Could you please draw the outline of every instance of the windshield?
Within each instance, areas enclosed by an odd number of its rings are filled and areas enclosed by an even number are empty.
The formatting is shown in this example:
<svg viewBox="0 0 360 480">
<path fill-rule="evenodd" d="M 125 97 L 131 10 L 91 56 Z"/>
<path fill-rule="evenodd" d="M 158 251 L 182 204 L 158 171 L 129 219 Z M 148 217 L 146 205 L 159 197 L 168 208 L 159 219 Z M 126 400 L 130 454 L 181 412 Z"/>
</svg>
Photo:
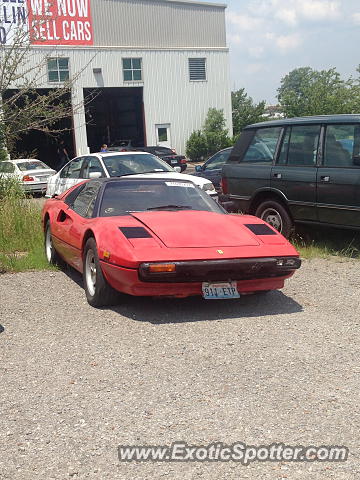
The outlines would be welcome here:
<svg viewBox="0 0 360 480">
<path fill-rule="evenodd" d="M 224 213 L 224 210 L 207 194 L 190 182 L 184 181 L 153 179 L 146 180 L 146 179 L 128 181 L 124 180 L 117 182 L 109 182 L 105 187 L 101 202 L 99 216 L 104 217 L 126 215 L 133 212 L 150 211 L 174 211 L 195 210 Z"/>
<path fill-rule="evenodd" d="M 119 155 L 103 156 L 103 161 L 109 173 L 110 177 L 114 177 L 132 174 L 140 174 L 150 172 L 175 172 L 168 164 L 152 154 L 143 153 L 145 154 L 133 154 L 132 153 Z"/>
<path fill-rule="evenodd" d="M 29 160 L 29 161 L 18 163 L 17 162 L 17 166 L 20 170 L 21 171 L 36 170 L 49 169 L 49 167 L 43 163 L 37 160 Z"/>
</svg>

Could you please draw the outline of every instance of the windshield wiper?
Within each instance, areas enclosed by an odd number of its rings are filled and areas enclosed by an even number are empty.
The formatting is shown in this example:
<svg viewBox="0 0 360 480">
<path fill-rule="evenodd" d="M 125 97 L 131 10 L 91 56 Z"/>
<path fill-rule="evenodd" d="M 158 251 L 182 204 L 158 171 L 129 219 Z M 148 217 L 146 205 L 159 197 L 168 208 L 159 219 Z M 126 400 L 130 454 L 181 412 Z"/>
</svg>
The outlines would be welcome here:
<svg viewBox="0 0 360 480">
<path fill-rule="evenodd" d="M 141 172 L 141 174 L 154 173 L 169 173 L 169 171 L 163 170 L 153 170 L 149 171 Z"/>
<path fill-rule="evenodd" d="M 147 208 L 147 210 L 185 210 L 192 209 L 192 207 L 187 205 L 178 205 L 171 204 L 167 205 L 162 205 L 160 206 Z"/>
</svg>

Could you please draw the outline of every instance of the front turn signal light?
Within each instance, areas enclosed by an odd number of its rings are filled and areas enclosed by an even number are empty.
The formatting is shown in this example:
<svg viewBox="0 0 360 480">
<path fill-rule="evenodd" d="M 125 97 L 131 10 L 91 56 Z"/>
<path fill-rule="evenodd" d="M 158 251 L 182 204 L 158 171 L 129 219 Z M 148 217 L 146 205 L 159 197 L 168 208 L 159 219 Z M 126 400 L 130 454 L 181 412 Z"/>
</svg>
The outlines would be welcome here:
<svg viewBox="0 0 360 480">
<path fill-rule="evenodd" d="M 149 272 L 152 273 L 168 273 L 175 272 L 176 268 L 175 264 L 153 264 L 149 265 Z"/>
</svg>

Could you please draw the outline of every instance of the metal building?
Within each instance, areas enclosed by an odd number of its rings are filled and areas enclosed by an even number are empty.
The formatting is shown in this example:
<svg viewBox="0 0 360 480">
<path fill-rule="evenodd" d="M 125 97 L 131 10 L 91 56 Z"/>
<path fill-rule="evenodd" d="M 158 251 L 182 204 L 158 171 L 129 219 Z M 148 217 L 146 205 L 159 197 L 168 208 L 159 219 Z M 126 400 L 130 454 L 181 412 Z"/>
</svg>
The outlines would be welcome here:
<svg viewBox="0 0 360 480">
<path fill-rule="evenodd" d="M 209 107 L 223 109 L 228 129 L 232 133 L 229 61 L 225 27 L 225 5 L 185 0 L 56 0 L 47 14 L 48 2 L 44 0 L 32 0 L 29 15 L 38 38 L 33 47 L 41 54 L 47 49 L 52 53 L 48 60 L 42 88 L 55 87 L 70 75 L 78 75 L 73 92 L 73 103 L 78 104 L 92 96 L 92 100 L 74 113 L 73 124 L 74 153 L 78 155 L 98 150 L 102 143 L 110 144 L 119 139 L 131 139 L 135 144 L 152 145 L 158 144 L 171 146 L 179 153 L 184 153 L 187 139 L 193 131 L 202 127 Z M 49 20 L 36 27 L 36 15 L 44 17 L 44 11 Z"/>
</svg>

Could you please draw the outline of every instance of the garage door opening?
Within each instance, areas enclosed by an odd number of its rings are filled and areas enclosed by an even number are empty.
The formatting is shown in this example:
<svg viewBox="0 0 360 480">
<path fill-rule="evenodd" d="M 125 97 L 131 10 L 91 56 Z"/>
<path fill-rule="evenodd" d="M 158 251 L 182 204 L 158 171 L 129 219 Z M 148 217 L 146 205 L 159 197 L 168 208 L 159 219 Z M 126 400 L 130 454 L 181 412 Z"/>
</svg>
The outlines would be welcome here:
<svg viewBox="0 0 360 480">
<path fill-rule="evenodd" d="M 119 140 L 131 140 L 134 146 L 145 146 L 145 142 L 143 96 L 143 87 L 121 87 L 111 88 L 106 88 L 84 89 L 84 99 L 90 98 L 85 107 L 86 117 L 87 142 L 91 152 L 96 152 L 100 150 L 101 145 L 105 143 L 109 146 L 113 143 Z"/>
<path fill-rule="evenodd" d="M 70 158 L 74 157 L 74 145 L 72 123 L 72 117 L 68 117 L 60 120 L 48 127 L 46 132 L 39 130 L 30 130 L 19 135 L 11 149 L 11 158 L 27 158 L 31 157 L 39 159 L 54 169 L 58 169 L 60 160 L 58 153 L 59 141 L 63 140 Z M 66 102 L 70 105 L 71 100 L 70 93 L 66 93 L 61 97 L 54 101 L 54 105 L 61 101 Z M 18 93 L 18 90 L 9 90 L 5 92 L 3 97 L 5 101 L 10 97 Z M 36 89 L 35 95 L 46 95 L 52 90 L 48 89 Z M 17 102 L 18 106 L 22 106 L 23 99 L 20 97 Z"/>
</svg>

